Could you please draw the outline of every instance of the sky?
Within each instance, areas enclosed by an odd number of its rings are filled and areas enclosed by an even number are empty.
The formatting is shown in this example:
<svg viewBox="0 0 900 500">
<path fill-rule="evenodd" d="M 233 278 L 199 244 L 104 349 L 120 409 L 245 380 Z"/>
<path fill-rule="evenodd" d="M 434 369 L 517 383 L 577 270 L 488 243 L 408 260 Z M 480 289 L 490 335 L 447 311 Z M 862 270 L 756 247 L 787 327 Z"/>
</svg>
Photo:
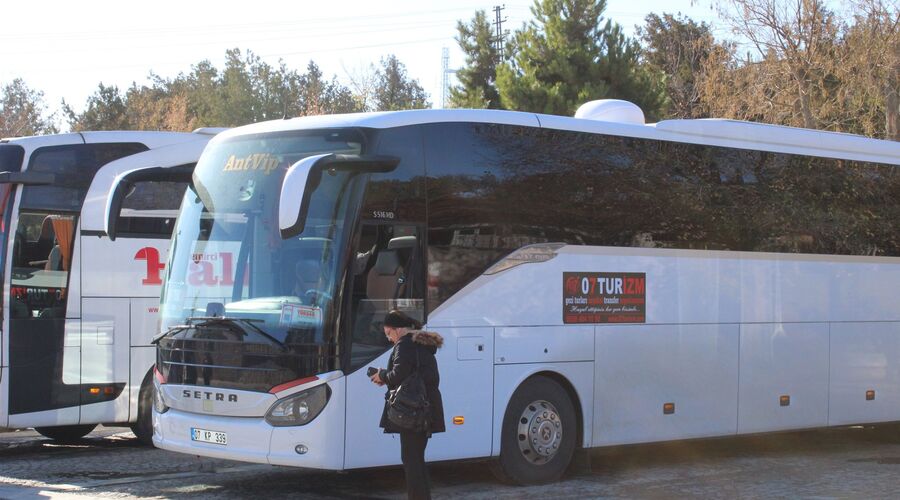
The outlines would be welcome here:
<svg viewBox="0 0 900 500">
<path fill-rule="evenodd" d="M 123 91 L 134 83 L 147 85 L 150 72 L 168 78 L 191 71 L 191 66 L 205 59 L 222 69 L 227 48 L 248 49 L 273 66 L 283 60 L 288 67 L 302 71 L 312 59 L 328 77 L 335 76 L 344 84 L 386 55 L 395 54 L 428 93 L 435 108 L 441 105 L 442 49 L 449 48 L 449 69 L 464 65 L 464 57 L 455 40 L 457 20 L 469 21 L 477 10 L 486 10 L 492 21 L 494 5 L 503 5 L 504 30 L 514 31 L 531 18 L 532 0 L 486 1 L 461 0 L 454 2 L 427 0 L 353 0 L 333 2 L 297 0 L 293 2 L 266 0 L 242 1 L 156 0 L 147 4 L 106 0 L 77 1 L 43 0 L 39 2 L 4 1 L 0 37 L 0 86 L 21 77 L 31 89 L 42 91 L 50 112 L 58 109 L 63 98 L 76 111 L 82 110 L 88 97 L 96 91 L 99 83 L 117 86 Z M 680 12 L 695 20 L 710 23 L 718 36 L 725 35 L 709 0 L 607 0 L 605 17 L 621 24 L 629 37 L 648 13 Z"/>
</svg>

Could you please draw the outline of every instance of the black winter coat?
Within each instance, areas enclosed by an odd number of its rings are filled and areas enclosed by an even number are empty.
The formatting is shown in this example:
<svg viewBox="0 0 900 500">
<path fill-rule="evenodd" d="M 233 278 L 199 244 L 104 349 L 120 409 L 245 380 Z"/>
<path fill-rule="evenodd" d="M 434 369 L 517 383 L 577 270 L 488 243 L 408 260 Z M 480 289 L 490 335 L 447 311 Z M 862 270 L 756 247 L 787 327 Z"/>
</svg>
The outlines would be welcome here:
<svg viewBox="0 0 900 500">
<path fill-rule="evenodd" d="M 401 432 L 387 418 L 388 404 L 387 400 L 389 392 L 395 389 L 411 374 L 415 371 L 418 351 L 419 372 L 424 382 L 431 411 L 431 420 L 430 433 L 445 432 L 444 412 L 441 395 L 439 389 L 440 376 L 435 356 L 437 350 L 443 343 L 442 337 L 438 333 L 413 330 L 406 335 L 395 345 L 386 370 L 380 370 L 379 375 L 386 385 L 388 390 L 380 424 L 385 433 L 397 433 Z"/>
</svg>

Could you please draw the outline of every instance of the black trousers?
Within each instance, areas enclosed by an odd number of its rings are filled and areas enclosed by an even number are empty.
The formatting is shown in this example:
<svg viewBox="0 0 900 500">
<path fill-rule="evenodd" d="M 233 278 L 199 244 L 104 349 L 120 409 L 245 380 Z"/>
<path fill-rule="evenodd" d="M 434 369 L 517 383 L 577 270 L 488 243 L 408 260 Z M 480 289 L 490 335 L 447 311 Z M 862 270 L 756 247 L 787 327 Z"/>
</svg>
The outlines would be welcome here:
<svg viewBox="0 0 900 500">
<path fill-rule="evenodd" d="M 408 496 L 409 500 L 430 500 L 430 477 L 425 462 L 424 455 L 428 440 L 428 435 L 423 432 L 400 432 L 401 458 L 404 467 Z"/>
</svg>

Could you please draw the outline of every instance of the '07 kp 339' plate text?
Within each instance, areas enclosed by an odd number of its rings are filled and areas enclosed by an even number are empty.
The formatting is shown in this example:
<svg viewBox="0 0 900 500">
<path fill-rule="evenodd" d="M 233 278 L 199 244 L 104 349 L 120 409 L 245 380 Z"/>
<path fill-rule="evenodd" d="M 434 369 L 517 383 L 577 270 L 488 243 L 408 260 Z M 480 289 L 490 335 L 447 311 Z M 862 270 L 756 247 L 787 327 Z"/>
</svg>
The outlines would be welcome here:
<svg viewBox="0 0 900 500">
<path fill-rule="evenodd" d="M 191 428 L 191 439 L 195 441 L 208 443 L 222 445 L 227 445 L 227 434 L 224 432 L 195 428 Z"/>
</svg>

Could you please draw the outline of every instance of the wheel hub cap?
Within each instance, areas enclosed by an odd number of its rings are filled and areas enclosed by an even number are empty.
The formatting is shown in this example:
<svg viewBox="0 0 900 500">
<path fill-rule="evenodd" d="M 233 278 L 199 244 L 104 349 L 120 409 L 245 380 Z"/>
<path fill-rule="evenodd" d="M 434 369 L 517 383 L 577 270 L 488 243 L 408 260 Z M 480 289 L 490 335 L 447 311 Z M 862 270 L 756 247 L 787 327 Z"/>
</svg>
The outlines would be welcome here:
<svg viewBox="0 0 900 500">
<path fill-rule="evenodd" d="M 547 463 L 558 452 L 562 437 L 563 428 L 558 412 L 552 404 L 546 401 L 538 400 L 526 406 L 519 420 L 518 431 L 519 448 L 526 460 L 535 464 Z"/>
</svg>

